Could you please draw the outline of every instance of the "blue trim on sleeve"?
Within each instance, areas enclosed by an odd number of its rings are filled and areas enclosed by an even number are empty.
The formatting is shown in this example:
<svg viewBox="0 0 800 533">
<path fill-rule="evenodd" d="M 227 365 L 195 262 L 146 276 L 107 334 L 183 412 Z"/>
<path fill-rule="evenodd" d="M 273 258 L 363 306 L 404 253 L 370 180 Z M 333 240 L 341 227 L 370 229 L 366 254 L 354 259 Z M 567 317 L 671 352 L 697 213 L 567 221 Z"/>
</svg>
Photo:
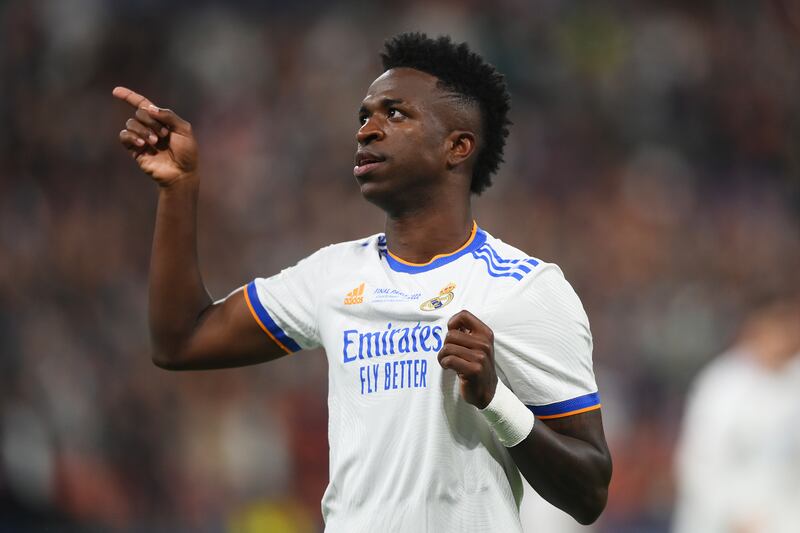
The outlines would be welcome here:
<svg viewBox="0 0 800 533">
<path fill-rule="evenodd" d="M 592 407 L 600 404 L 599 392 L 595 392 L 570 399 L 542 406 L 527 406 L 536 416 L 547 416 L 560 415 Z"/>
<path fill-rule="evenodd" d="M 255 312 L 262 323 L 270 333 L 276 339 L 285 346 L 294 352 L 300 351 L 302 348 L 298 343 L 286 334 L 283 330 L 272 318 L 266 309 L 262 304 L 258 296 L 254 280 L 248 284 L 247 289 L 249 298 Z"/>
</svg>

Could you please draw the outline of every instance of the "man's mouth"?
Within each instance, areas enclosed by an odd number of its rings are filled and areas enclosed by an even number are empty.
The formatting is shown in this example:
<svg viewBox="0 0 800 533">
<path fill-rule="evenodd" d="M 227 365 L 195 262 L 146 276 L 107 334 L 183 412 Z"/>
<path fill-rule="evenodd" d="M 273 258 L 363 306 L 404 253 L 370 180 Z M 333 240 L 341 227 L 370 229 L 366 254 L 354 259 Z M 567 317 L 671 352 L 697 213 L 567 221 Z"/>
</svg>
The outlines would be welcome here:
<svg viewBox="0 0 800 533">
<path fill-rule="evenodd" d="M 381 155 L 366 151 L 359 151 L 356 155 L 356 165 L 354 168 L 354 175 L 357 177 L 362 176 L 370 172 L 380 165 L 381 163 L 385 161 L 385 157 L 381 156 Z"/>
</svg>

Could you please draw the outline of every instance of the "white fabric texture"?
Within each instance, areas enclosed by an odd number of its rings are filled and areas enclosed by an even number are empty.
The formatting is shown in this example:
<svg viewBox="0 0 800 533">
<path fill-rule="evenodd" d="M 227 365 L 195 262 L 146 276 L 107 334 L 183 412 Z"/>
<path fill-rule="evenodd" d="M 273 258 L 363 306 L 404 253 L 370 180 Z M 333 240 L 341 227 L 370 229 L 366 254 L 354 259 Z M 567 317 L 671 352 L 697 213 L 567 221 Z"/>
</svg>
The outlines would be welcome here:
<svg viewBox="0 0 800 533">
<path fill-rule="evenodd" d="M 324 345 L 329 365 L 329 397 L 330 481 L 322 503 L 327 532 L 521 532 L 518 510 L 523 491 L 519 471 L 479 410 L 461 399 L 456 373 L 442 370 L 436 358 L 447 333 L 448 318 L 465 308 L 494 330 L 497 376 L 528 406 L 561 416 L 575 409 L 570 400 L 597 392 L 591 361 L 591 336 L 586 316 L 577 297 L 556 266 L 532 258 L 475 227 L 471 240 L 461 249 L 424 265 L 409 265 L 388 253 L 383 235 L 327 247 L 270 279 L 259 278 L 248 286 L 256 315 L 263 306 L 262 321 L 274 321 L 273 332 L 293 350 Z"/>
<path fill-rule="evenodd" d="M 764 533 L 797 533 L 800 522 L 800 382 L 800 353 L 786 366 L 777 371 L 765 368 L 744 352 L 732 351 L 720 356 L 700 373 L 690 394 L 676 455 L 676 468 L 678 491 L 673 532 L 678 533 L 718 533 L 749 530 Z"/>
</svg>

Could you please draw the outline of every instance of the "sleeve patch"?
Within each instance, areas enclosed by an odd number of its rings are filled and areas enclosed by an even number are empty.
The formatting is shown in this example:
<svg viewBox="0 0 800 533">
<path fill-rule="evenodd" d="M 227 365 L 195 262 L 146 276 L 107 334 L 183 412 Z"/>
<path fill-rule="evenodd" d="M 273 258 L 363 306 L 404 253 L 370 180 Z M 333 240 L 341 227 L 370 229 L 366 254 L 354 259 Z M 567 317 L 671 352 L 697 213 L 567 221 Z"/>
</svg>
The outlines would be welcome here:
<svg viewBox="0 0 800 533">
<path fill-rule="evenodd" d="M 574 398 L 541 406 L 527 406 L 534 414 L 534 415 L 542 419 L 565 417 L 601 408 L 600 398 L 598 392 L 595 392 Z"/>
<path fill-rule="evenodd" d="M 250 282 L 247 286 L 245 292 L 245 298 L 251 313 L 259 325 L 276 344 L 288 353 L 298 352 L 302 349 L 297 342 L 286 334 L 283 330 L 272 318 L 266 309 L 261 303 L 258 296 L 255 282 Z"/>
</svg>

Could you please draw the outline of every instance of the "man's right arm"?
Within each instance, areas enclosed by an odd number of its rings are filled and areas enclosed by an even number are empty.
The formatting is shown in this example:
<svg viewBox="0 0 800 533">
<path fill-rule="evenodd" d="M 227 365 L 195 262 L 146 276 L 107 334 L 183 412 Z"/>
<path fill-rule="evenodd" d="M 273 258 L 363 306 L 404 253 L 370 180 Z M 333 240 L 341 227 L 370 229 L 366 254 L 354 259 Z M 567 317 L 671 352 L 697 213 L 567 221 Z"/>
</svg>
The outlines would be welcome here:
<svg viewBox="0 0 800 533">
<path fill-rule="evenodd" d="M 159 195 L 149 277 L 149 318 L 154 364 L 172 370 L 223 368 L 253 364 L 271 360 L 287 353 L 269 338 L 251 315 L 242 290 L 215 304 L 205 288 L 199 268 L 197 249 L 197 207 L 199 188 L 197 169 L 197 147 L 190 124 L 168 109 L 157 108 L 146 98 L 126 88 L 117 87 L 112 94 L 137 109 L 118 136 L 124 147 L 128 149 L 142 170 L 153 178 L 159 186 Z"/>
</svg>

